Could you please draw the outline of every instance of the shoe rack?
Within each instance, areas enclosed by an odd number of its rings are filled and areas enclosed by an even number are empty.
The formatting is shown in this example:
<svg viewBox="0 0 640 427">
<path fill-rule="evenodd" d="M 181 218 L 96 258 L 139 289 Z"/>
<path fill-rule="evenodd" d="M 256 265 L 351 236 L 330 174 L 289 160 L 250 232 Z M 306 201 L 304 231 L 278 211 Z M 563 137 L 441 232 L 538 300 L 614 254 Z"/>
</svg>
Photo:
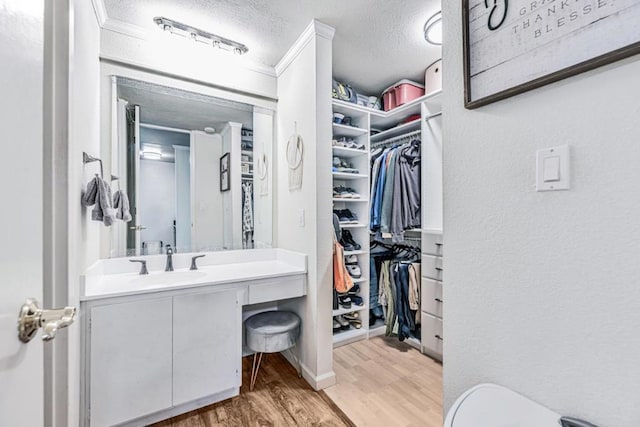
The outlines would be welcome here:
<svg viewBox="0 0 640 427">
<path fill-rule="evenodd" d="M 353 200 L 333 199 L 334 209 L 349 209 L 358 216 L 358 224 L 345 225 L 341 228 L 350 230 L 355 241 L 362 246 L 361 250 L 345 254 L 356 254 L 363 276 L 353 281 L 361 286 L 359 294 L 364 300 L 364 305 L 349 309 L 341 307 L 333 312 L 333 316 L 357 311 L 362 322 L 361 329 L 350 328 L 333 334 L 333 343 L 335 347 L 378 335 L 384 334 L 386 327 L 382 320 L 369 327 L 369 269 L 370 235 L 369 231 L 370 193 L 370 153 L 371 145 L 412 132 L 420 132 L 422 141 L 422 228 L 410 231 L 411 240 L 422 240 L 423 255 L 422 282 L 422 340 L 411 338 L 404 341 L 437 359 L 441 358 L 442 336 L 442 175 L 441 90 L 424 96 L 387 112 L 375 110 L 339 100 L 332 100 L 333 112 L 348 116 L 356 127 L 351 127 L 341 124 L 333 124 L 334 139 L 344 136 L 352 138 L 360 145 L 364 145 L 365 150 L 333 146 L 333 156 L 347 158 L 360 173 L 356 174 L 333 173 L 333 186 L 351 187 L 363 197 Z M 405 118 L 418 115 L 420 119 L 407 122 Z M 379 131 L 370 134 L 373 127 Z"/>
<path fill-rule="evenodd" d="M 333 187 L 345 187 L 353 189 L 360 197 L 338 198 L 334 193 L 333 202 L 333 210 L 340 210 L 347 209 L 358 217 L 357 223 L 349 224 L 341 223 L 341 230 L 349 230 L 355 242 L 361 246 L 360 250 L 350 251 L 345 251 L 345 257 L 352 255 L 356 257 L 362 274 L 360 278 L 354 278 L 354 284 L 359 285 L 360 289 L 357 295 L 363 299 L 363 305 L 356 305 L 352 303 L 351 308 L 345 308 L 340 305 L 338 310 L 333 310 L 333 317 L 357 311 L 362 327 L 357 328 L 351 323 L 348 329 L 334 331 L 333 339 L 334 347 L 350 343 L 368 337 L 369 311 L 369 205 L 370 161 L 369 114 L 351 105 L 335 102 L 332 111 L 351 118 L 351 125 L 333 123 L 333 139 L 338 140 L 342 138 L 353 139 L 356 144 L 364 149 L 340 147 L 332 143 L 333 157 L 343 159 L 359 172 L 332 172 Z"/>
</svg>

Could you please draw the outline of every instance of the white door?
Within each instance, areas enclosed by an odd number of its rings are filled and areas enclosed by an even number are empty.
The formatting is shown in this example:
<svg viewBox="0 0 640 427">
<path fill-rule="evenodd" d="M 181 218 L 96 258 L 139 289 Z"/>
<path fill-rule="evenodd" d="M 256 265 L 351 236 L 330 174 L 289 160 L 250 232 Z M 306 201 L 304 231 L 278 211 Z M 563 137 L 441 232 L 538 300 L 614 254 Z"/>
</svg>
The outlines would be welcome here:
<svg viewBox="0 0 640 427">
<path fill-rule="evenodd" d="M 44 47 L 44 0 L 0 0 L 0 93 L 0 123 L 3 154 L 0 158 L 0 177 L 3 184 L 5 202 L 0 210 L 0 235 L 2 239 L 0 246 L 0 422 L 3 426 L 22 427 L 42 426 L 44 405 L 43 362 L 44 344 L 39 335 L 26 345 L 19 341 L 17 333 L 17 316 L 20 308 L 27 298 L 43 299 L 43 183 L 43 69 Z"/>
</svg>

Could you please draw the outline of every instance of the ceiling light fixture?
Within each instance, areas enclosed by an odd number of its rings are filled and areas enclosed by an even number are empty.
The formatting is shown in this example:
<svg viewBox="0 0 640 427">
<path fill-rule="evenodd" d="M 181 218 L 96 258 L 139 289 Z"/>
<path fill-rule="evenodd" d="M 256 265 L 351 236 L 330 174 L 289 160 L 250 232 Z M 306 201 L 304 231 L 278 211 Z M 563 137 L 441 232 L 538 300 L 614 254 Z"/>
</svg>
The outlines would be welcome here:
<svg viewBox="0 0 640 427">
<path fill-rule="evenodd" d="M 215 47 L 241 55 L 248 52 L 248 47 L 243 44 L 217 35 L 206 31 L 195 28 L 185 24 L 162 17 L 157 17 L 153 20 L 161 29 L 190 39 L 194 41 L 209 44 Z"/>
<path fill-rule="evenodd" d="M 442 12 L 438 11 L 428 19 L 424 27 L 424 36 L 426 41 L 431 44 L 436 45 L 442 45 Z"/>
</svg>

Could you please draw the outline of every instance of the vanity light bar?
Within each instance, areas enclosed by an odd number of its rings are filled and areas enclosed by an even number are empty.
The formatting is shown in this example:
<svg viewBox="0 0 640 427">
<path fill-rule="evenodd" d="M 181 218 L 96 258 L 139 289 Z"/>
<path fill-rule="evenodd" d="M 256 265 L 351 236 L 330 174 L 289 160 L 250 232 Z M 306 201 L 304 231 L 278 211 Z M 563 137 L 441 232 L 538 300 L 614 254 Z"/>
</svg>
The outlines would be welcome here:
<svg viewBox="0 0 640 427">
<path fill-rule="evenodd" d="M 206 44 L 210 44 L 215 47 L 241 55 L 248 52 L 248 47 L 243 44 L 191 26 L 163 17 L 155 17 L 153 20 L 161 29 L 193 40 L 197 42 L 201 42 Z"/>
</svg>

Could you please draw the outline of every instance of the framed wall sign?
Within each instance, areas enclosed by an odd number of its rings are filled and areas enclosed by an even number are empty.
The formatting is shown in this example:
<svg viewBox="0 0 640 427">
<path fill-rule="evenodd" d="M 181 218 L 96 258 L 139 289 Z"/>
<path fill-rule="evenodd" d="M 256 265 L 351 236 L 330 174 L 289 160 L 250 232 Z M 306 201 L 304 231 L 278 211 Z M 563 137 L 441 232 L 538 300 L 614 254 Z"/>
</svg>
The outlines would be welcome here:
<svg viewBox="0 0 640 427">
<path fill-rule="evenodd" d="M 220 159 L 220 191 L 223 192 L 230 190 L 230 153 L 225 153 Z"/>
<path fill-rule="evenodd" d="M 635 54 L 640 52 L 640 0 L 463 0 L 464 61 L 465 73 L 465 108 L 476 108 L 562 79 Z"/>
</svg>

